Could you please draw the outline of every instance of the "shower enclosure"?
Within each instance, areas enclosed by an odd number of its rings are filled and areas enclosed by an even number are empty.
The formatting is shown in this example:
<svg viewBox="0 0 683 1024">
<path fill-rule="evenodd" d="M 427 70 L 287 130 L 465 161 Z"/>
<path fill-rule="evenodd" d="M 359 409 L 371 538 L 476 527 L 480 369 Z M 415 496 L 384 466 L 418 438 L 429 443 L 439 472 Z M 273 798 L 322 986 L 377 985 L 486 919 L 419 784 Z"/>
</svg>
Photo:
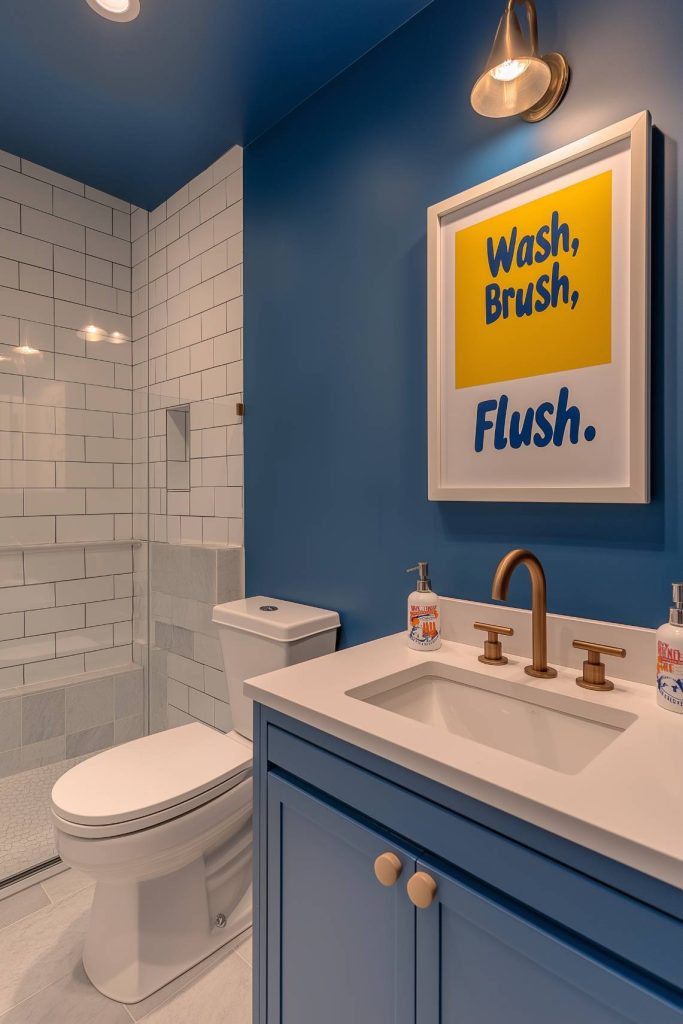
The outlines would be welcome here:
<svg viewBox="0 0 683 1024">
<path fill-rule="evenodd" d="M 49 816 L 50 791 L 58 776 L 81 759 L 144 734 L 198 720 L 227 732 L 232 726 L 220 648 L 211 618 L 213 604 L 242 596 L 242 150 L 236 146 L 149 214 L 96 189 L 0 151 L 0 896 L 59 866 Z"/>
<path fill-rule="evenodd" d="M 0 886 L 8 887 L 57 861 L 48 808 L 52 785 L 65 770 L 99 750 L 142 735 L 148 727 L 147 686 L 147 391 L 135 386 L 135 374 L 146 368 L 146 313 L 133 315 L 134 276 L 138 290 L 147 286 L 147 245 L 138 245 L 138 262 L 133 263 L 131 233 L 147 242 L 147 214 L 86 186 L 5 153 L 0 155 Z"/>
</svg>

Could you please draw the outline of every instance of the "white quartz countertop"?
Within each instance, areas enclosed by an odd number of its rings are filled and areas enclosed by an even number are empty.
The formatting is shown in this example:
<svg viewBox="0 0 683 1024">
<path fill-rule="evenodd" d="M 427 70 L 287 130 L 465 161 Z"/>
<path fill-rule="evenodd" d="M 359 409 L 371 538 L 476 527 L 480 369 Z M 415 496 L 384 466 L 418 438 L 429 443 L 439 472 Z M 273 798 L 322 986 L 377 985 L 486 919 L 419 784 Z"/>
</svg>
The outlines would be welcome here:
<svg viewBox="0 0 683 1024">
<path fill-rule="evenodd" d="M 675 886 L 683 889 L 683 717 L 657 707 L 655 687 L 616 678 L 611 659 L 607 671 L 616 688 L 606 694 L 576 687 L 577 668 L 560 668 L 556 680 L 533 680 L 522 671 L 527 660 L 511 656 L 508 666 L 484 667 L 476 660 L 481 648 L 445 641 L 439 651 L 428 654 L 409 650 L 401 633 L 249 680 L 244 689 L 254 700 L 451 788 Z M 576 774 L 568 774 L 430 726 L 348 695 L 350 691 L 420 664 L 488 674 L 493 678 L 551 694 L 561 710 L 569 697 L 584 702 L 582 714 L 590 718 L 591 704 L 636 716 L 631 725 Z"/>
</svg>

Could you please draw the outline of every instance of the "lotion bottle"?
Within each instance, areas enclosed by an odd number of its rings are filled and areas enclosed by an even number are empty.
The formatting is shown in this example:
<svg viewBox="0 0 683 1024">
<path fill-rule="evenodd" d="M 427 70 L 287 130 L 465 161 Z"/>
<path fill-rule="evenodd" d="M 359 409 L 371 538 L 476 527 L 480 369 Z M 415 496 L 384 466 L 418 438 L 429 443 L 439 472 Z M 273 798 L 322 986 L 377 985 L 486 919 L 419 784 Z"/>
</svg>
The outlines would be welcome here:
<svg viewBox="0 0 683 1024">
<path fill-rule="evenodd" d="M 440 607 L 439 597 L 431 590 L 431 581 L 428 576 L 428 562 L 419 562 L 417 566 L 407 569 L 406 572 L 418 572 L 417 589 L 408 597 L 407 620 L 407 644 L 411 649 L 426 652 L 438 650 L 441 646 Z"/>
<path fill-rule="evenodd" d="M 676 713 L 683 714 L 683 583 L 674 583 L 672 587 L 673 593 L 673 603 L 669 615 L 669 622 L 659 627 L 656 634 L 657 654 L 657 701 L 660 706 Z"/>
</svg>

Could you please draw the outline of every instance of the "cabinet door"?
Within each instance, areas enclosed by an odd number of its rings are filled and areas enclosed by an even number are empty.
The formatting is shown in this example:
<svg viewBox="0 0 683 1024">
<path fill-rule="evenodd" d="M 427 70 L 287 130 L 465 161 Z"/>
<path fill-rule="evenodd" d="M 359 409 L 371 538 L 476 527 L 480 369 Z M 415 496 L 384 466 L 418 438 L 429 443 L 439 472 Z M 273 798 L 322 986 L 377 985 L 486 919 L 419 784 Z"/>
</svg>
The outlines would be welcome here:
<svg viewBox="0 0 683 1024">
<path fill-rule="evenodd" d="M 432 904 L 417 911 L 417 963 L 416 990 L 417 1024 L 577 1024 L 681 1024 L 683 1007 L 639 984 L 639 976 L 625 967 L 600 959 L 594 950 L 530 913 L 527 917 L 516 905 L 506 905 L 505 899 L 440 872 L 427 863 L 418 862 L 418 871 L 424 871 L 438 884 Z"/>
<path fill-rule="evenodd" d="M 415 972 L 415 911 L 405 893 L 405 883 L 415 870 L 415 859 L 396 843 L 270 773 L 268 788 L 267 956 L 267 1024 L 415 1024 L 414 986 Z M 390 852 L 401 861 L 401 874 L 395 885 L 381 885 L 374 873 L 375 858 Z"/>
</svg>

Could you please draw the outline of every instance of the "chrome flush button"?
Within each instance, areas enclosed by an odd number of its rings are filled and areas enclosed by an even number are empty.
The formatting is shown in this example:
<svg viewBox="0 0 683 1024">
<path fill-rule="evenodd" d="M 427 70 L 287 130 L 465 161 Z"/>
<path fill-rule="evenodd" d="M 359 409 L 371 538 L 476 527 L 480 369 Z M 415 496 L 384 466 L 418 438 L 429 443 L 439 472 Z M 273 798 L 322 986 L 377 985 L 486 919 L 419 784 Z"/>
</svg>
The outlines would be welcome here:
<svg viewBox="0 0 683 1024">
<path fill-rule="evenodd" d="M 274 612 L 278 610 L 278 606 L 272 605 L 265 605 L 261 606 L 259 610 L 265 612 Z"/>
</svg>

